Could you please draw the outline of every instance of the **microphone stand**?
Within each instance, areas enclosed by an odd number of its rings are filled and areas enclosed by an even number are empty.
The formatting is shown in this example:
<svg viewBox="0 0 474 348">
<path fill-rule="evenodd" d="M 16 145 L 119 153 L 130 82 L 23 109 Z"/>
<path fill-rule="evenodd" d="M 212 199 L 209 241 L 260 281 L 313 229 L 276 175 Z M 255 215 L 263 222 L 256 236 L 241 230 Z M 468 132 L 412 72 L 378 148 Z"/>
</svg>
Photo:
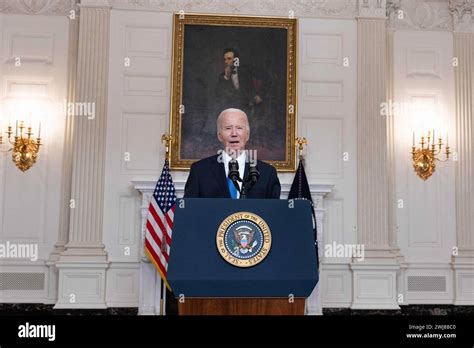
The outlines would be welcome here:
<svg viewBox="0 0 474 348">
<path fill-rule="evenodd" d="M 249 168 L 249 172 L 248 177 L 243 180 L 242 184 L 242 188 L 240 192 L 240 199 L 246 199 L 247 192 L 253 187 L 258 180 L 260 176 L 260 173 L 256 167 L 257 166 L 252 166 Z"/>
<path fill-rule="evenodd" d="M 236 189 L 240 194 L 240 199 L 246 199 L 247 193 L 255 184 L 258 180 L 260 176 L 260 172 L 254 164 L 249 167 L 249 171 L 247 177 L 242 180 L 239 174 L 239 167 L 238 163 L 235 159 L 230 161 L 228 165 L 229 169 L 228 178 L 230 178 L 233 184 Z M 238 182 L 242 182 L 242 189 L 239 188 Z"/>
<path fill-rule="evenodd" d="M 247 185 L 245 184 L 249 181 L 245 180 L 242 183 L 242 187 L 240 191 L 240 199 L 246 199 L 246 195 L 247 189 L 246 190 Z"/>
</svg>

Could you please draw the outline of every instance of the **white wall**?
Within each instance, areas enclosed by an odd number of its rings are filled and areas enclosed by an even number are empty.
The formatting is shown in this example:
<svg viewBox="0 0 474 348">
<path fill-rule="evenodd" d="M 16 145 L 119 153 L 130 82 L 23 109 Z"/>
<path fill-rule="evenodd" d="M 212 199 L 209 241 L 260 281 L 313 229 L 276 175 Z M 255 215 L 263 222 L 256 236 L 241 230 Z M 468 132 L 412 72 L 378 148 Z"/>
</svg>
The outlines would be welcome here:
<svg viewBox="0 0 474 348">
<path fill-rule="evenodd" d="M 400 276 L 399 293 L 404 294 L 405 304 L 424 303 L 453 303 L 453 273 L 451 267 L 452 248 L 456 245 L 454 162 L 437 163 L 436 172 L 426 181 L 421 180 L 413 170 L 411 158 L 412 132 L 416 131 L 417 143 L 422 133 L 434 128 L 437 135 L 442 135 L 444 141 L 448 132 L 451 150 L 455 152 L 454 70 L 453 64 L 453 36 L 451 32 L 431 31 L 396 31 L 394 39 L 394 86 L 395 102 L 405 105 L 426 105 L 428 110 L 424 112 L 410 113 L 408 109 L 402 108 L 399 115 L 394 116 L 395 132 L 396 170 L 396 197 L 402 205 L 397 210 L 398 242 L 408 267 Z"/>
<path fill-rule="evenodd" d="M 111 264 L 107 273 L 107 305 L 113 304 L 117 306 L 138 306 L 138 280 L 139 274 L 138 263 L 140 255 L 140 196 L 132 186 L 131 180 L 157 180 L 164 162 L 161 135 L 169 130 L 169 97 L 172 33 L 171 29 L 172 13 L 124 11 L 113 10 L 111 16 L 111 29 L 107 142 L 107 153 L 105 183 L 104 242 Z M 125 58 L 129 59 L 130 65 L 125 64 Z M 129 255 L 125 250 L 131 250 Z M 128 155 L 130 160 L 125 160 Z"/>
<path fill-rule="evenodd" d="M 306 155 L 306 171 L 310 184 L 321 183 L 335 185 L 332 193 L 325 200 L 326 212 L 323 244 L 330 244 L 334 242 L 339 244 L 346 243 L 351 244 L 357 242 L 357 201 L 357 90 L 357 20 L 339 20 L 304 18 L 299 21 L 299 45 L 298 54 L 299 58 L 298 105 L 298 136 L 305 136 L 308 140 Z M 322 299 L 324 307 L 344 307 L 349 305 L 352 297 L 351 287 L 352 279 L 348 264 L 351 260 L 347 258 L 330 258 L 323 261 L 320 283 L 322 287 Z M 291 182 L 292 174 L 286 179 Z"/>
<path fill-rule="evenodd" d="M 401 270 L 397 277 L 397 297 L 402 305 L 422 303 L 454 303 L 453 276 L 450 263 L 452 249 L 456 242 L 453 162 L 439 163 L 433 177 L 424 183 L 413 173 L 410 154 L 412 132 L 436 128 L 437 134 L 449 132 L 451 145 L 455 144 L 454 123 L 454 95 L 452 23 L 447 1 L 402 1 L 403 19 L 392 17 L 387 25 L 396 29 L 393 49 L 394 101 L 409 104 L 420 102 L 434 105 L 434 113 L 413 116 L 403 113 L 395 117 L 395 198 L 401 206 L 396 211 L 395 220 L 400 257 Z M 357 26 L 354 2 L 322 1 L 307 7 L 299 1 L 276 2 L 273 9 L 262 3 L 225 3 L 214 6 L 207 2 L 189 4 L 185 11 L 208 13 L 224 13 L 286 16 L 289 9 L 295 9 L 299 17 L 298 37 L 298 136 L 305 136 L 309 141 L 306 153 L 306 169 L 310 184 L 333 184 L 335 189 L 325 198 L 324 244 L 357 244 Z M 105 243 L 116 268 L 112 267 L 108 274 L 113 281 L 120 272 L 123 280 L 136 279 L 138 271 L 132 268 L 140 253 L 135 220 L 139 218 L 134 212 L 141 202 L 129 183 L 133 180 L 157 180 L 163 161 L 163 147 L 159 141 L 161 134 L 168 131 L 169 117 L 172 11 L 180 11 L 179 5 L 166 5 L 145 13 L 129 4 L 118 10 L 112 10 L 110 82 L 107 151 L 106 195 L 104 225 Z M 350 258 L 328 258 L 323 261 L 320 281 L 323 307 L 350 307 L 352 302 L 352 272 L 349 267 Z M 108 281 L 113 286 L 107 300 L 115 303 L 122 282 Z M 187 172 L 173 172 L 173 179 L 181 188 L 187 178 Z M 135 290 L 128 287 L 122 302 L 136 303 Z M 291 184 L 293 173 L 278 174 L 283 184 Z M 130 244 L 133 251 L 130 257 L 123 254 L 123 247 Z M 131 66 L 126 68 L 123 63 L 126 57 L 130 58 Z M 124 161 L 124 152 L 129 152 L 130 162 Z M 385 285 L 374 280 L 374 288 Z M 335 13 L 338 18 L 323 18 Z"/>
<path fill-rule="evenodd" d="M 36 134 L 39 121 L 42 122 L 41 136 L 44 143 L 40 150 L 36 164 L 24 173 L 17 169 L 11 159 L 11 153 L 0 153 L 0 243 L 33 243 L 38 245 L 39 255 L 38 261 L 0 259 L 0 267 L 1 289 L 0 302 L 38 302 L 47 301 L 48 288 L 58 286 L 49 282 L 48 269 L 45 265 L 58 235 L 61 172 L 64 135 L 65 114 L 39 113 L 40 105 L 62 103 L 66 99 L 67 82 L 68 21 L 66 17 L 48 16 L 10 15 L 0 14 L 0 77 L 1 81 L 0 98 L 2 110 L 0 117 L 0 126 L 5 133 L 8 123 L 14 125 L 14 119 L 24 120 L 27 124 L 31 123 Z M 7 278 L 2 272 L 15 272 Z M 39 273 L 39 276 L 17 273 Z M 19 62 L 20 66 L 15 66 L 15 62 Z"/>
<path fill-rule="evenodd" d="M 110 265 L 107 270 L 106 301 L 109 307 L 137 306 L 139 297 L 140 223 L 141 197 L 131 184 L 135 180 L 157 180 L 164 162 L 161 135 L 169 130 L 172 28 L 172 11 L 159 8 L 149 11 L 137 10 L 131 2 L 111 11 L 105 189 L 103 237 Z M 453 303 L 453 276 L 450 265 L 452 248 L 456 240 L 453 162 L 439 164 L 433 177 L 424 183 L 413 172 L 410 157 L 412 131 L 433 128 L 450 133 L 450 143 L 455 145 L 454 122 L 454 83 L 452 65 L 452 33 L 432 30 L 396 30 L 394 47 L 394 101 L 407 103 L 422 101 L 437 106 L 433 115 L 416 115 L 416 121 L 405 113 L 395 117 L 395 156 L 396 200 L 402 200 L 403 207 L 396 210 L 397 239 L 402 255 L 402 270 L 397 278 L 398 293 L 403 295 L 404 303 Z M 340 10 L 340 18 L 331 18 L 333 2 L 322 2 L 306 10 L 298 0 L 285 5 L 275 3 L 275 9 L 262 8 L 255 2 L 240 6 L 227 3 L 222 5 L 226 13 L 245 14 L 254 9 L 257 15 L 286 15 L 288 9 L 294 7 L 306 16 L 299 19 L 298 37 L 298 136 L 305 136 L 309 142 L 306 152 L 306 170 L 310 184 L 332 184 L 335 189 L 325 198 L 324 243 L 357 243 L 357 24 L 350 1 Z M 11 162 L 9 154 L 0 154 L 0 242 L 39 243 L 40 261 L 34 263 L 15 260 L 0 260 L 0 272 L 37 272 L 45 275 L 38 280 L 28 275 L 15 275 L 16 280 L 1 280 L 9 290 L 0 292 L 0 302 L 48 302 L 48 291 L 56 287 L 45 263 L 58 236 L 61 171 L 65 115 L 43 116 L 42 134 L 45 142 L 36 165 L 23 174 Z M 11 100 L 35 97 L 61 103 L 66 98 L 67 84 L 68 20 L 65 16 L 36 16 L 0 14 L 0 69 L 2 106 Z M 330 258 L 323 261 L 320 281 L 323 307 L 350 307 L 352 300 L 352 274 L 349 258 Z M 187 172 L 172 172 L 175 183 L 182 187 L 187 177 Z M 291 184 L 294 173 L 279 174 L 282 184 Z M 193 3 L 189 8 L 196 12 L 204 12 L 206 4 Z M 3 107 L 0 123 L 4 131 L 8 116 Z M 21 67 L 14 67 L 15 57 L 21 57 Z"/>
<path fill-rule="evenodd" d="M 107 302 L 119 305 L 136 305 L 136 288 L 131 286 L 138 277 L 137 261 L 140 255 L 139 208 L 140 198 L 131 186 L 131 180 L 157 180 L 164 160 L 163 153 L 164 148 L 160 141 L 161 135 L 169 130 L 169 109 L 171 66 L 172 26 L 172 13 L 112 10 L 110 56 L 106 180 L 104 228 L 104 242 L 112 264 L 107 275 Z M 356 20 L 335 20 L 304 18 L 299 21 L 298 114 L 298 135 L 307 137 L 308 141 L 306 169 L 311 184 L 335 184 L 335 190 L 327 206 L 326 240 L 353 243 L 356 239 L 356 182 Z M 330 305 L 338 306 L 347 305 L 351 299 L 349 260 L 338 260 L 331 270 L 322 274 L 321 284 L 330 284 L 324 289 Z M 172 172 L 175 183 L 183 185 L 187 177 L 187 172 Z M 291 183 L 295 174 L 279 174 L 282 183 Z M 349 160 L 344 162 L 344 152 L 348 152 Z M 130 256 L 123 252 L 128 246 L 131 251 Z M 127 57 L 130 61 L 130 67 L 124 64 Z M 127 152 L 130 160 L 126 161 Z"/>
</svg>

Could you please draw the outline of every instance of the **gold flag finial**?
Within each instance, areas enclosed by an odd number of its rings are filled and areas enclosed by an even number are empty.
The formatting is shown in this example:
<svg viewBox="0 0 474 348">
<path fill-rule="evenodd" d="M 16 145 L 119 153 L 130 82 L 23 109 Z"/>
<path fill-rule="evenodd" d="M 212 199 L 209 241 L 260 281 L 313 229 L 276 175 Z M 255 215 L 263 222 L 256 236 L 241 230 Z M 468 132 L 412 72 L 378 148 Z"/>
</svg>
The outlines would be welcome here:
<svg viewBox="0 0 474 348">
<path fill-rule="evenodd" d="M 165 142 L 165 158 L 168 162 L 169 160 L 169 151 L 170 145 L 172 141 L 172 137 L 170 134 L 166 133 L 162 135 L 161 140 L 162 143 Z"/>
<path fill-rule="evenodd" d="M 295 143 L 298 147 L 299 153 L 299 158 L 302 158 L 303 154 L 303 150 L 305 145 L 309 144 L 308 143 L 307 139 L 304 137 L 297 137 Z"/>
</svg>

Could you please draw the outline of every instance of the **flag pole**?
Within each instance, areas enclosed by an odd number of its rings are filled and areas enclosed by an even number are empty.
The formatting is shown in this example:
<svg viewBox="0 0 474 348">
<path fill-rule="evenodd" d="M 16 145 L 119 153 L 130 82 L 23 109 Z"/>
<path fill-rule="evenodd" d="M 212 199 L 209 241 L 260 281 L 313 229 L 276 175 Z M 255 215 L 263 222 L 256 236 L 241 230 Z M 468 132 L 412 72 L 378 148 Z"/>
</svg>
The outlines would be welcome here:
<svg viewBox="0 0 474 348">
<path fill-rule="evenodd" d="M 303 137 L 295 137 L 295 144 L 298 148 L 298 167 L 296 171 L 294 180 L 292 185 L 290 189 L 289 198 L 294 199 L 308 199 L 312 202 L 311 194 L 307 180 L 304 170 L 304 158 L 303 154 L 304 146 L 308 144 L 307 138 Z M 315 224 L 314 206 L 312 204 L 312 213 L 313 223 Z M 305 301 L 305 314 L 307 311 L 307 301 Z M 317 244 L 315 244 L 316 252 L 317 256 Z M 317 233 L 315 233 L 315 241 L 317 238 Z M 319 263 L 317 259 L 318 267 Z"/>
<path fill-rule="evenodd" d="M 298 150 L 299 162 L 300 163 L 304 166 L 305 162 L 303 154 L 304 146 L 305 146 L 309 143 L 305 137 L 297 137 L 295 140 L 295 145 L 298 146 Z M 319 241 L 317 239 L 317 231 L 315 235 L 316 245 L 315 243 L 316 249 L 318 249 L 318 245 Z M 313 208 L 314 223 L 317 224 L 315 212 L 314 214 L 314 205 Z M 318 261 L 318 271 L 319 269 L 319 259 Z M 317 254 L 319 258 L 319 253 L 317 253 Z"/>
<path fill-rule="evenodd" d="M 161 284 L 160 299 L 160 314 L 161 316 L 165 315 L 164 304 L 165 306 L 166 296 L 166 286 L 164 280 L 160 277 Z M 162 134 L 161 141 L 163 143 L 165 143 L 165 163 L 169 163 L 169 158 L 170 154 L 169 150 L 170 144 L 172 140 L 172 136 L 170 134 L 166 133 Z M 166 238 L 167 237 L 163 238 L 162 247 L 162 251 L 166 252 Z"/>
</svg>

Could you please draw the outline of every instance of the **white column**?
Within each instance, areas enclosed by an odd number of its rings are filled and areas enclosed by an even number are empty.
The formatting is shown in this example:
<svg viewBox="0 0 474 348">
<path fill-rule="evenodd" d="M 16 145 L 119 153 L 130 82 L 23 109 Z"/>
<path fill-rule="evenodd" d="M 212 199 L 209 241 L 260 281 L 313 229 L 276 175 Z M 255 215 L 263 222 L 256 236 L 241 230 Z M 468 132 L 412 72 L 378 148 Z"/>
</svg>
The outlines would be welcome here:
<svg viewBox="0 0 474 348">
<path fill-rule="evenodd" d="M 57 241 L 47 263 L 49 267 L 49 281 L 50 283 L 48 297 L 48 303 L 56 303 L 57 297 L 57 293 L 58 271 L 55 266 L 60 257 L 60 253 L 65 250 L 65 246 L 68 240 L 69 224 L 70 211 L 69 204 L 71 197 L 73 134 L 74 119 L 70 116 L 64 115 L 66 117 L 64 143 L 64 147 L 61 188 L 60 222 Z M 75 97 L 77 59 L 78 49 L 79 26 L 78 7 L 74 8 L 76 18 L 69 21 L 69 32 L 68 65 L 68 88 L 67 103 L 74 103 Z"/>
<path fill-rule="evenodd" d="M 96 1 L 82 1 L 80 10 L 79 39 L 77 69 L 76 103 L 91 103 L 95 111 L 95 118 L 82 115 L 74 116 L 73 162 L 71 192 L 72 204 L 70 214 L 69 236 L 65 251 L 61 253 L 57 266 L 59 270 L 59 294 L 56 308 L 106 308 L 105 297 L 105 273 L 108 265 L 102 239 L 102 233 L 105 156 L 108 65 L 110 8 L 95 5 Z"/>
<path fill-rule="evenodd" d="M 397 241 L 396 202 L 396 189 L 395 170 L 396 166 L 395 149 L 395 133 L 394 116 L 390 115 L 386 117 L 387 131 L 387 146 L 388 190 L 388 215 L 389 237 L 389 245 L 393 248 L 392 252 L 400 254 Z M 386 36 L 387 40 L 387 79 L 386 83 L 387 87 L 387 101 L 394 101 L 394 31 L 387 28 L 387 32 Z"/>
<path fill-rule="evenodd" d="M 389 156 L 387 140 L 387 118 L 381 115 L 380 108 L 381 104 L 387 101 L 387 46 L 385 4 L 385 0 L 364 0 L 359 2 L 358 33 L 358 193 L 358 243 L 365 247 L 365 261 L 352 260 L 351 267 L 353 274 L 353 309 L 398 309 L 396 290 L 396 278 L 399 267 L 392 245 L 391 228 L 389 224 L 389 209 L 393 208 L 389 199 L 391 190 L 389 186 L 388 160 Z"/>
<path fill-rule="evenodd" d="M 458 65 L 455 69 L 456 128 L 456 150 L 458 159 L 455 163 L 456 215 L 457 251 L 453 257 L 453 267 L 455 271 L 455 305 L 474 305 L 474 290 L 471 283 L 474 278 L 474 141 L 474 27 L 474 20 L 473 15 L 474 3 L 465 1 L 451 1 L 450 5 L 454 23 L 454 55 L 457 59 Z"/>
<path fill-rule="evenodd" d="M 389 209 L 388 213 L 389 233 L 389 244 L 393 247 L 392 252 L 394 257 L 397 257 L 400 267 L 400 272 L 397 272 L 397 284 L 396 286 L 397 294 L 404 294 L 404 278 L 405 274 L 403 271 L 408 267 L 403 255 L 401 254 L 397 239 L 397 234 L 399 230 L 397 220 L 396 205 L 397 201 L 396 192 L 396 180 L 395 175 L 396 171 L 395 144 L 395 116 L 391 114 L 387 119 L 388 175 L 388 185 Z M 394 82 L 395 84 L 394 71 L 394 59 L 395 55 L 394 48 L 394 40 L 395 30 L 391 27 L 391 23 L 387 23 L 387 98 L 387 102 L 391 101 L 395 103 Z M 400 8 L 396 5 L 391 4 L 391 7 L 387 9 L 387 13 L 398 13 Z M 403 304 L 403 300 L 398 303 Z"/>
</svg>

